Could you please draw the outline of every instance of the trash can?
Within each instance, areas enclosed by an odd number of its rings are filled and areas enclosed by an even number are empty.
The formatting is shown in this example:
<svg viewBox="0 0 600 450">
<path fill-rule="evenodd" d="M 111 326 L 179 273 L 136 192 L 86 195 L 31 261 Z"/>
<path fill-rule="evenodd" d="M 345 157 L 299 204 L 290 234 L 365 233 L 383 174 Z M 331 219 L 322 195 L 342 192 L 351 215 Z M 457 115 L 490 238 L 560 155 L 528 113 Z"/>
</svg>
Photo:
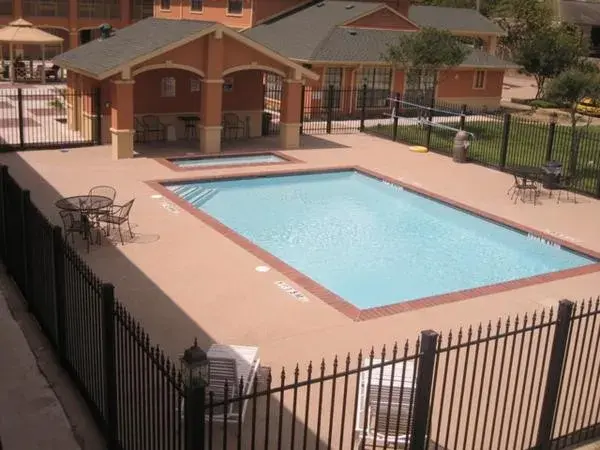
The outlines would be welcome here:
<svg viewBox="0 0 600 450">
<path fill-rule="evenodd" d="M 453 161 L 459 163 L 463 163 L 467 162 L 467 151 L 469 144 L 469 137 L 467 132 L 463 130 L 457 132 L 454 140 L 453 153 Z"/>
<path fill-rule="evenodd" d="M 262 117 L 262 136 L 266 136 L 269 135 L 270 131 L 270 127 L 272 119 L 272 114 L 267 112 L 263 112 Z"/>
<path fill-rule="evenodd" d="M 177 140 L 177 135 L 176 130 L 174 125 L 173 125 L 170 124 L 166 126 L 166 135 L 167 141 L 172 142 Z"/>
<path fill-rule="evenodd" d="M 562 174 L 562 163 L 555 161 L 547 161 L 542 167 L 542 184 L 543 188 L 548 189 L 558 189 L 560 182 L 560 178 Z"/>
</svg>

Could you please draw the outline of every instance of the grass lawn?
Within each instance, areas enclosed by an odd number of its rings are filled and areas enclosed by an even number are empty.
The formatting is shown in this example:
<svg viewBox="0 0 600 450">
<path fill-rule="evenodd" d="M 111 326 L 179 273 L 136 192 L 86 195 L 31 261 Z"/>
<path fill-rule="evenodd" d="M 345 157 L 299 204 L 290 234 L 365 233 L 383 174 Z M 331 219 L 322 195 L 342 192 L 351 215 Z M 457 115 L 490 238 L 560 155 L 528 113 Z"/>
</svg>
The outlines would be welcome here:
<svg viewBox="0 0 600 450">
<path fill-rule="evenodd" d="M 513 117 L 511 121 L 506 159 L 506 166 L 541 166 L 546 160 L 549 131 L 549 125 L 521 118 Z M 467 117 L 465 126 L 465 130 L 473 134 L 468 152 L 471 159 L 477 162 L 494 166 L 500 166 L 503 128 L 502 118 L 485 120 Z M 592 194 L 596 192 L 598 180 L 600 176 L 600 126 L 590 126 L 580 143 L 577 164 L 577 172 L 580 177 L 579 186 L 581 190 Z M 566 169 L 569 165 L 571 140 L 571 128 L 567 126 L 556 126 L 551 159 L 562 162 Z M 425 145 L 427 137 L 427 127 L 400 124 L 397 131 L 397 140 L 411 144 Z M 432 128 L 430 148 L 451 155 L 455 131 L 441 128 Z M 373 133 L 392 137 L 393 124 L 370 128 Z M 438 123 L 458 129 L 459 122 L 453 117 L 446 121 L 438 118 Z"/>
</svg>

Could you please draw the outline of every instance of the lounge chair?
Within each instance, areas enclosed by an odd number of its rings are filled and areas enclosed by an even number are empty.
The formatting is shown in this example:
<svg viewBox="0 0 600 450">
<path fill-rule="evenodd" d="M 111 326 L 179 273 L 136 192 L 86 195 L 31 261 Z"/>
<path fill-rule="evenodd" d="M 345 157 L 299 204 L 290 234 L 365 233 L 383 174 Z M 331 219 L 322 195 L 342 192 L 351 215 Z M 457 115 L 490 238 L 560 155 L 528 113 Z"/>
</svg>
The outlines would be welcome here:
<svg viewBox="0 0 600 450">
<path fill-rule="evenodd" d="M 394 448 L 408 448 L 409 438 L 408 434 L 410 410 L 413 406 L 416 378 L 414 362 L 406 361 L 387 365 L 383 367 L 383 374 L 381 378 L 381 391 L 379 391 L 381 367 L 374 367 L 371 371 L 371 378 L 369 384 L 369 370 L 365 364 L 359 378 L 359 391 L 358 404 L 356 410 L 356 418 L 355 441 L 357 448 L 361 448 L 363 438 L 365 446 L 372 446 L 375 440 L 375 446 L 390 446 Z M 373 359 L 373 366 L 381 364 L 381 360 Z M 393 380 L 392 377 L 392 369 L 395 365 Z"/>
<path fill-rule="evenodd" d="M 236 399 L 241 396 L 250 394 L 258 371 L 260 361 L 258 355 L 258 347 L 234 345 L 213 344 L 208 350 L 207 355 L 209 362 L 210 384 L 207 389 L 207 396 L 211 391 L 214 404 L 223 403 L 225 395 L 225 384 L 227 384 L 228 400 L 234 400 L 229 402 L 226 410 L 221 406 L 214 407 L 212 413 L 209 410 L 207 397 L 206 420 L 211 420 L 215 422 L 224 422 L 227 416 L 227 423 L 238 423 L 238 419 L 243 422 L 247 405 L 247 400 L 242 401 L 242 410 L 239 412 L 239 403 Z M 185 410 L 183 400 L 180 412 L 183 420 Z M 243 380 L 243 392 L 239 392 L 240 380 Z"/>
</svg>

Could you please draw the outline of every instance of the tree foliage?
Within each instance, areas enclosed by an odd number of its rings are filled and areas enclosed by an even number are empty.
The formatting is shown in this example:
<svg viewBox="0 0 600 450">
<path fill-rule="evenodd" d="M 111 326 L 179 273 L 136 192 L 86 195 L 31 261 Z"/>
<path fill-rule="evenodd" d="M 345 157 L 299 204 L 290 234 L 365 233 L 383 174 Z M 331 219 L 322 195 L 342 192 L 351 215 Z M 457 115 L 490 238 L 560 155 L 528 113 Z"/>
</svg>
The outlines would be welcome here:
<svg viewBox="0 0 600 450">
<path fill-rule="evenodd" d="M 577 123 L 579 119 L 577 112 L 577 105 L 585 98 L 589 98 L 593 101 L 597 102 L 600 97 L 600 75 L 598 68 L 588 63 L 583 63 L 560 74 L 555 78 L 550 81 L 547 90 L 547 97 L 555 101 L 569 105 L 571 120 L 571 146 L 569 162 L 569 172 L 574 175 L 577 164 L 579 143 L 581 134 L 577 132 L 583 130 L 577 128 Z"/>
<path fill-rule="evenodd" d="M 468 54 L 468 47 L 448 31 L 431 28 L 423 28 L 417 32 L 404 34 L 393 44 L 388 47 L 387 52 L 383 55 L 386 60 L 396 67 L 408 68 L 413 74 L 417 74 L 421 79 L 430 78 L 434 80 L 434 88 L 437 81 L 437 74 L 441 70 L 462 64 Z"/>
<path fill-rule="evenodd" d="M 503 18 L 499 21 L 501 26 L 506 30 L 506 35 L 500 40 L 500 44 L 508 50 L 514 62 L 522 67 L 524 72 L 534 77 L 537 84 L 536 98 L 540 98 L 547 80 L 576 65 L 587 55 L 587 45 L 583 40 L 579 29 L 572 25 L 554 21 L 553 11 L 548 5 L 537 0 L 507 0 L 502 6 Z"/>
<path fill-rule="evenodd" d="M 584 64 L 584 65 L 570 69 L 560 74 L 549 82 L 546 94 L 547 98 L 557 102 L 570 105 L 570 111 L 572 126 L 575 127 L 578 120 L 576 107 L 585 98 L 590 98 L 594 100 L 600 99 L 600 74 L 595 66 Z"/>
</svg>

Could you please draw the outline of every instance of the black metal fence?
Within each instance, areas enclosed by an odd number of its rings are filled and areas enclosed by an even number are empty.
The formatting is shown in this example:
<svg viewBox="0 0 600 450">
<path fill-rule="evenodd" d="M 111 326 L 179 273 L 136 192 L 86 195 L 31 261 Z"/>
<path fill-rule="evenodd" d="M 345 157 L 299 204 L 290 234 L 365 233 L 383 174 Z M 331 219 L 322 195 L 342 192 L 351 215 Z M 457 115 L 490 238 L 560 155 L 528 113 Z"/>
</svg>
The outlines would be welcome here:
<svg viewBox="0 0 600 450">
<path fill-rule="evenodd" d="M 21 189 L 3 165 L 0 169 L 0 253 L 8 271 L 25 298 L 29 309 L 49 339 L 63 366 L 67 370 L 82 394 L 106 438 L 109 449 L 184 449 L 185 428 L 179 409 L 185 395 L 179 370 L 157 347 L 151 344 L 149 336 L 115 297 L 113 286 L 103 282 L 95 275 L 62 235 L 61 228 L 52 224 L 31 201 L 29 191 Z"/>
<path fill-rule="evenodd" d="M 316 135 L 321 134 L 344 134 L 364 131 L 366 127 L 373 127 L 382 119 L 389 118 L 390 111 L 389 90 L 369 89 L 365 85 L 360 88 L 350 89 L 344 89 L 331 86 L 322 89 L 309 87 L 304 87 L 302 95 L 301 122 L 301 133 L 306 134 Z M 271 115 L 271 122 L 264 130 L 269 130 L 265 134 L 279 134 L 279 116 L 281 104 L 282 88 L 281 84 L 266 84 L 265 89 L 265 112 Z"/>
<path fill-rule="evenodd" d="M 100 90 L 89 91 L 69 90 L 63 87 L 50 87 L 46 88 L 0 89 L 0 151 L 83 146 L 99 144 L 101 140 L 101 121 Z"/>
<path fill-rule="evenodd" d="M 529 166 L 538 167 L 547 161 L 560 161 L 566 171 L 575 181 L 573 185 L 575 190 L 587 194 L 600 197 L 600 130 L 595 127 L 578 126 L 574 134 L 570 126 L 560 125 L 550 119 L 545 123 L 537 120 L 497 111 L 491 112 L 481 108 L 474 108 L 437 101 L 432 105 L 426 105 L 398 96 L 399 101 L 394 116 L 380 122 L 372 127 L 367 127 L 366 131 L 388 138 L 415 145 L 422 145 L 433 151 L 446 155 L 452 155 L 454 137 L 459 129 L 467 131 L 470 137 L 470 145 L 468 151 L 469 159 L 474 162 L 503 170 L 518 166 Z"/>
<path fill-rule="evenodd" d="M 417 341 L 369 352 L 308 365 L 303 372 L 298 365 L 290 372 L 261 368 L 248 385 L 246 379 L 226 381 L 222 389 L 185 388 L 180 371 L 150 340 L 138 323 L 115 298 L 113 286 L 99 280 L 51 222 L 35 206 L 29 196 L 1 166 L 0 171 L 0 252 L 8 271 L 23 294 L 28 305 L 87 402 L 105 436 L 110 450 L 151 449 L 346 449 L 397 448 L 455 450 L 505 449 L 510 450 L 557 449 L 600 436 L 600 298 L 576 304 L 562 300 L 555 315 L 553 309 L 443 335 L 425 330 Z"/>
</svg>

